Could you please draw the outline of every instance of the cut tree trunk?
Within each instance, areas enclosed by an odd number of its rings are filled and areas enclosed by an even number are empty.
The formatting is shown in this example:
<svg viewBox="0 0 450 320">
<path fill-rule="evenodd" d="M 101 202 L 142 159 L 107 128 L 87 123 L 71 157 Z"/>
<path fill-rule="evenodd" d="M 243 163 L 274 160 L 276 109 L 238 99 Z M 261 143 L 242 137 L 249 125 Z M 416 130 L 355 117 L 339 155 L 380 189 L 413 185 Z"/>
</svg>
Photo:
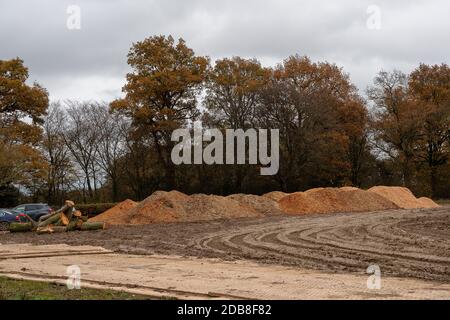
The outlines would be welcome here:
<svg viewBox="0 0 450 320">
<path fill-rule="evenodd" d="M 53 233 L 62 233 L 67 231 L 67 227 L 63 226 L 51 226 L 50 228 L 52 229 Z"/>
<path fill-rule="evenodd" d="M 74 207 L 74 202 L 69 200 L 67 200 L 64 206 L 54 212 L 51 213 L 40 217 L 38 221 L 39 223 L 43 221 L 48 219 L 54 215 L 59 214 L 57 213 L 67 212 L 65 211 L 69 209 Z"/>
<path fill-rule="evenodd" d="M 37 228 L 38 224 L 36 221 L 35 221 L 29 216 L 25 214 L 25 216 L 24 216 L 27 221 L 28 219 L 28 223 L 31 223 L 33 227 L 33 229 Z"/>
<path fill-rule="evenodd" d="M 104 229 L 105 227 L 105 223 L 103 222 L 86 222 L 82 224 L 80 229 L 84 231 L 91 230 L 95 230 Z"/>
<path fill-rule="evenodd" d="M 63 226 L 67 226 L 69 223 L 70 222 L 68 217 L 63 213 L 61 213 L 61 223 Z"/>
<path fill-rule="evenodd" d="M 58 213 L 60 211 L 58 210 L 57 212 L 53 212 L 49 214 L 41 216 L 38 220 L 38 224 L 39 223 L 45 220 Z"/>
<path fill-rule="evenodd" d="M 84 221 L 82 219 L 78 219 L 77 223 L 76 224 L 76 229 L 81 229 L 82 224 L 83 226 Z"/>
<path fill-rule="evenodd" d="M 67 231 L 72 231 L 77 229 L 78 223 L 79 218 L 73 218 L 69 223 L 67 226 Z"/>
<path fill-rule="evenodd" d="M 10 224 L 9 228 L 10 232 L 14 233 L 17 232 L 28 232 L 33 230 L 33 224 L 31 223 L 16 223 L 14 222 Z"/>
<path fill-rule="evenodd" d="M 75 208 L 71 207 L 73 208 L 68 209 L 65 213 L 69 221 L 71 220 L 75 211 Z"/>
<path fill-rule="evenodd" d="M 43 227 L 38 227 L 36 231 L 37 234 L 49 234 L 53 233 L 53 231 L 51 227 L 49 226 L 45 226 Z"/>
<path fill-rule="evenodd" d="M 56 224 L 61 217 L 61 212 L 57 213 L 56 213 L 47 219 L 43 221 L 39 222 L 38 227 L 43 227 L 47 226 L 51 224 Z"/>
</svg>

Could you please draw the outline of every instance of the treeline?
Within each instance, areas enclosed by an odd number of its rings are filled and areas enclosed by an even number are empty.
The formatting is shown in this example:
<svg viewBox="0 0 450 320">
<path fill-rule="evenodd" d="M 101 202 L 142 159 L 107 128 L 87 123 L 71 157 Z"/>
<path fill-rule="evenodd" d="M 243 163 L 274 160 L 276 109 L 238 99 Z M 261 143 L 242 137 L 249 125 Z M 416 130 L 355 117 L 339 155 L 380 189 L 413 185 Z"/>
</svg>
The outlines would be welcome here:
<svg viewBox="0 0 450 320">
<path fill-rule="evenodd" d="M 417 194 L 441 198 L 450 198 L 450 68 L 446 65 L 419 65 L 409 76 L 398 71 L 378 73 L 363 98 L 342 69 L 328 62 L 312 62 L 309 58 L 297 55 L 289 57 L 273 68 L 263 67 L 258 60 L 237 57 L 222 59 L 212 64 L 208 58 L 199 56 L 181 40 L 177 42 L 171 37 L 155 36 L 133 45 L 128 56 L 128 62 L 132 69 L 123 88 L 124 98 L 109 103 L 68 101 L 48 104 L 47 91 L 37 84 L 27 85 L 28 72 L 20 59 L 0 62 L 0 115 L 2 141 L 0 145 L 0 206 L 11 205 L 20 200 L 41 201 L 58 204 L 68 198 L 78 202 L 114 202 L 129 198 L 141 200 L 156 190 L 176 189 L 188 193 L 212 193 L 216 194 L 247 193 L 259 194 L 273 190 L 294 191 L 316 187 L 352 185 L 365 188 L 374 185 L 405 185 Z M 261 128 L 280 130 L 280 168 L 275 176 L 261 176 L 258 165 L 174 165 L 169 157 L 176 142 L 171 141 L 171 134 L 175 128 L 192 128 L 199 120 L 204 128 L 237 129 Z"/>
</svg>

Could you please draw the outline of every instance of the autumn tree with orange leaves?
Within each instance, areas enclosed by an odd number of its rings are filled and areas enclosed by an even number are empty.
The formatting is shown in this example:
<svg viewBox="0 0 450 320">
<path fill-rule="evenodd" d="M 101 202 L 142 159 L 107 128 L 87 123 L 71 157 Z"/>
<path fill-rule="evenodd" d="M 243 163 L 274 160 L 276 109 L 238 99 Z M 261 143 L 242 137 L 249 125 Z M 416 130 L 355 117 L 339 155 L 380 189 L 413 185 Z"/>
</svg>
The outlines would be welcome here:
<svg viewBox="0 0 450 320">
<path fill-rule="evenodd" d="M 206 87 L 206 93 L 204 104 L 207 110 L 203 115 L 203 126 L 223 129 L 241 129 L 246 130 L 250 128 L 257 128 L 259 124 L 257 111 L 260 104 L 260 100 L 259 96 L 262 88 L 268 82 L 270 75 L 270 70 L 261 66 L 260 62 L 255 59 L 246 59 L 239 57 L 234 57 L 217 60 L 209 75 Z M 249 166 L 243 165 L 232 165 L 228 170 L 228 183 L 232 189 L 243 193 L 242 183 L 249 172 Z"/>
<path fill-rule="evenodd" d="M 426 165 L 429 177 L 430 191 L 432 196 L 438 196 L 438 185 L 441 177 L 439 170 L 449 163 L 450 157 L 450 67 L 446 64 L 430 66 L 422 64 L 412 72 L 409 78 L 409 90 L 414 102 L 414 106 L 418 107 L 421 114 L 421 123 L 420 134 L 415 151 L 415 155 L 419 162 Z"/>
<path fill-rule="evenodd" d="M 47 114 L 48 94 L 38 83 L 28 84 L 28 70 L 19 58 L 0 62 L 0 206 L 17 205 L 18 188 L 23 191 L 21 200 L 45 201 L 59 205 L 67 196 L 78 202 L 104 202 L 119 201 L 129 198 L 141 200 L 157 190 L 175 189 L 187 193 L 210 193 L 226 195 L 239 192 L 258 194 L 278 190 L 293 192 L 316 187 L 336 187 L 351 185 L 366 188 L 376 185 L 406 185 L 416 194 L 441 198 L 450 198 L 450 69 L 448 65 L 420 65 L 408 75 L 399 71 L 378 73 L 367 92 L 367 102 L 359 93 L 343 69 L 329 62 L 315 62 L 306 56 L 292 55 L 273 67 L 265 67 L 255 58 L 236 57 L 217 59 L 211 67 L 209 58 L 196 55 L 181 38 L 176 41 L 170 36 L 153 36 L 132 45 L 128 55 L 128 63 L 131 68 L 123 88 L 124 97 L 107 104 L 94 102 L 68 101 L 54 104 Z M 260 176 L 258 165 L 174 165 L 170 157 L 174 144 L 170 138 L 175 128 L 193 128 L 193 121 L 202 119 L 203 128 L 234 129 L 280 129 L 280 167 L 276 176 Z"/>
<path fill-rule="evenodd" d="M 448 172 L 448 165 L 450 158 L 450 69 L 446 64 L 429 66 L 422 64 L 409 75 L 404 74 L 399 71 L 379 73 L 368 93 L 375 106 L 374 119 L 372 123 L 376 148 L 389 157 L 402 174 L 402 184 L 408 187 L 431 196 L 438 196 L 438 184 L 445 184 L 445 177 L 440 180 L 439 170 L 447 168 L 442 174 Z M 429 177 L 425 183 L 430 187 L 424 189 L 423 174 Z"/>
<path fill-rule="evenodd" d="M 280 135 L 282 142 L 280 149 L 281 157 L 279 174 L 275 177 L 283 190 L 288 191 L 323 185 L 360 184 L 361 159 L 367 154 L 366 132 L 367 112 L 361 99 L 356 92 L 356 88 L 351 84 L 348 75 L 335 65 L 328 63 L 314 63 L 309 58 L 301 56 L 291 56 L 273 70 L 272 78 L 261 94 L 261 102 L 259 112 L 259 117 L 262 127 L 280 128 Z"/>
<path fill-rule="evenodd" d="M 174 144 L 170 138 L 173 130 L 185 125 L 187 121 L 195 119 L 199 114 L 197 107 L 197 98 L 202 88 L 209 64 L 209 58 L 196 56 L 193 50 L 188 47 L 182 38 L 176 43 L 173 37 L 155 36 L 146 39 L 133 45 L 128 55 L 128 63 L 133 71 L 127 75 L 127 83 L 123 88 L 126 98 L 114 101 L 111 105 L 112 109 L 122 112 L 132 118 L 134 134 L 140 137 L 146 137 L 150 139 L 166 172 L 166 188 L 171 189 L 176 187 L 175 168 L 170 159 L 171 150 Z"/>
<path fill-rule="evenodd" d="M 45 175 L 46 166 L 40 154 L 36 148 L 41 138 L 41 126 L 48 104 L 48 95 L 45 89 L 38 84 L 29 85 L 25 82 L 28 78 L 28 70 L 20 59 L 16 59 L 4 61 L 0 60 L 0 177 L 0 202 L 8 205 L 10 199 L 6 193 L 17 185 L 27 187 L 33 194 L 43 187 L 42 182 Z"/>
</svg>

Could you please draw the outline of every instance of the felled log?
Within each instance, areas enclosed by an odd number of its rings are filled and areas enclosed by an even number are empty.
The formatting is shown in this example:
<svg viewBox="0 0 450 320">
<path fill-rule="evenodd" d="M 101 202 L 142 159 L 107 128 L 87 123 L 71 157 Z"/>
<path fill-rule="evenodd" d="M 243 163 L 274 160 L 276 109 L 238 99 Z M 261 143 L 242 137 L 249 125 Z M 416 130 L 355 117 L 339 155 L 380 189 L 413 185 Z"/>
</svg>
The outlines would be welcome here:
<svg viewBox="0 0 450 320">
<path fill-rule="evenodd" d="M 38 220 L 38 224 L 39 223 L 45 220 L 58 213 L 59 212 L 52 212 L 52 213 L 45 215 L 41 216 Z"/>
<path fill-rule="evenodd" d="M 76 230 L 78 226 L 78 222 L 79 218 L 73 218 L 69 223 L 66 228 L 67 228 L 67 231 L 71 231 Z"/>
<path fill-rule="evenodd" d="M 39 227 L 36 229 L 36 233 L 39 234 L 49 234 L 53 233 L 53 231 L 51 227 L 49 226 L 45 226 L 43 227 Z"/>
<path fill-rule="evenodd" d="M 38 221 L 38 225 L 45 221 L 47 221 L 47 220 L 52 218 L 53 217 L 58 216 L 58 218 L 61 214 L 61 211 L 57 210 L 59 211 L 56 211 L 50 214 L 46 215 L 40 217 Z"/>
<path fill-rule="evenodd" d="M 66 200 L 65 203 L 65 205 L 71 208 L 75 206 L 75 203 L 74 202 L 70 200 Z"/>
<path fill-rule="evenodd" d="M 105 229 L 105 223 L 103 222 L 85 222 L 81 225 L 80 230 L 84 231 L 93 230 Z"/>
<path fill-rule="evenodd" d="M 43 221 L 48 219 L 53 216 L 60 213 L 65 212 L 69 209 L 74 207 L 74 202 L 69 200 L 66 200 L 64 206 L 54 212 L 48 214 L 40 217 L 40 218 L 38 221 L 39 223 Z"/>
<path fill-rule="evenodd" d="M 37 222 L 32 219 L 29 215 L 25 214 L 24 213 L 24 217 L 27 221 L 28 219 L 28 223 L 31 223 L 33 227 L 33 229 L 37 228 L 38 224 Z"/>
<path fill-rule="evenodd" d="M 52 228 L 53 233 L 62 233 L 67 231 L 67 227 L 63 226 L 50 226 L 51 230 Z"/>
<path fill-rule="evenodd" d="M 10 232 L 14 233 L 17 232 L 28 232 L 33 230 L 33 225 L 31 222 L 25 223 L 18 223 L 14 222 L 10 224 L 9 228 Z"/>
<path fill-rule="evenodd" d="M 51 224 L 56 224 L 60 218 L 62 213 L 60 212 L 54 214 L 45 220 L 42 221 L 38 223 L 38 227 L 42 228 L 43 227 L 47 226 Z"/>
<path fill-rule="evenodd" d="M 83 219 L 78 218 L 76 225 L 77 230 L 78 229 L 81 229 L 81 227 L 85 221 L 81 220 Z"/>
<path fill-rule="evenodd" d="M 48 234 L 53 233 L 53 231 L 49 226 L 45 226 L 43 227 L 39 227 L 36 229 L 36 233 L 39 234 Z"/>
<path fill-rule="evenodd" d="M 61 212 L 60 221 L 63 226 L 67 226 L 68 225 L 70 221 L 68 217 L 63 213 L 62 214 Z"/>
<path fill-rule="evenodd" d="M 71 208 L 66 211 L 66 215 L 69 221 L 71 220 L 75 211 L 76 211 L 74 207 Z"/>
<path fill-rule="evenodd" d="M 76 210 L 72 201 L 66 201 L 64 206 L 60 209 L 50 214 L 41 217 L 37 223 L 27 216 L 28 223 L 12 223 L 11 232 L 23 232 L 35 230 L 39 234 L 49 234 L 77 230 L 97 230 L 105 228 L 105 223 L 101 222 L 88 222 L 88 217 L 83 215 L 80 211 Z"/>
<path fill-rule="evenodd" d="M 39 234 L 49 234 L 58 233 L 62 233 L 67 231 L 67 228 L 63 226 L 46 226 L 44 227 L 39 227 L 36 229 L 36 233 Z"/>
</svg>

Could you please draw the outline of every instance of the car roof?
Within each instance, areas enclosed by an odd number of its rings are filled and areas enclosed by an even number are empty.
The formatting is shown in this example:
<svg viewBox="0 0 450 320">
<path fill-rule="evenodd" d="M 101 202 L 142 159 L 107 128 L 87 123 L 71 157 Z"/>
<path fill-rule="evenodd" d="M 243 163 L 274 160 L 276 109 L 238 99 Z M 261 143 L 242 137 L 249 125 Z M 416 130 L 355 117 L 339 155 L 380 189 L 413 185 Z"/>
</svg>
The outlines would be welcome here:
<svg viewBox="0 0 450 320">
<path fill-rule="evenodd" d="M 35 205 L 47 205 L 48 207 L 48 204 L 44 203 L 28 203 L 24 204 L 21 204 L 16 206 L 16 207 L 20 206 Z"/>
<path fill-rule="evenodd" d="M 16 211 L 12 209 L 0 208 L 0 212 L 1 211 L 12 214 L 18 214 L 21 212 L 17 211 Z"/>
</svg>

